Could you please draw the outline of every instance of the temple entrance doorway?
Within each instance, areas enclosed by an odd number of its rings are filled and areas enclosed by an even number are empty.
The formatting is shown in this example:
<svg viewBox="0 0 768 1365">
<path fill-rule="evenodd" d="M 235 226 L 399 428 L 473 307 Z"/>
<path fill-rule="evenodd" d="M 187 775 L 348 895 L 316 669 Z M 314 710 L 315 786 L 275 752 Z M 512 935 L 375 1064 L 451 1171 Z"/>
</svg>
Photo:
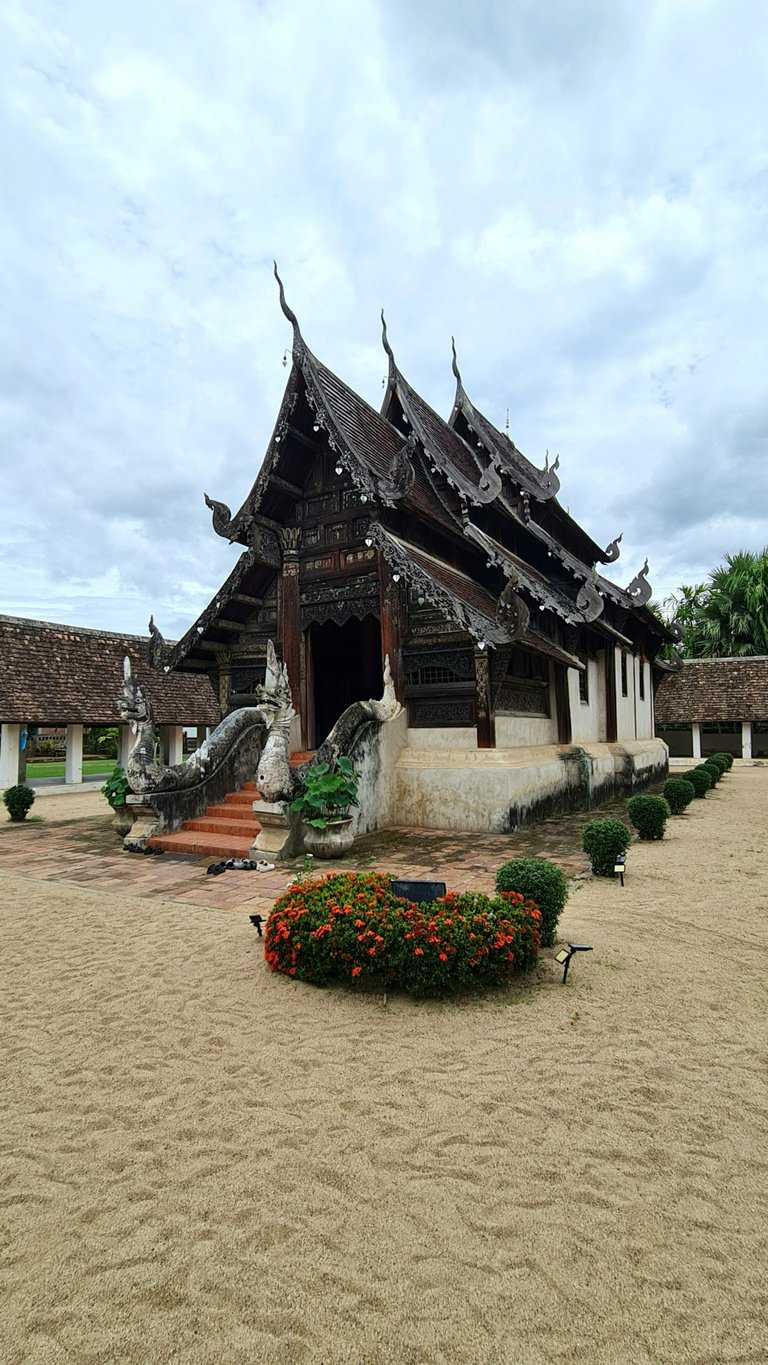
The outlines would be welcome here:
<svg viewBox="0 0 768 1365">
<path fill-rule="evenodd" d="M 309 627 L 309 696 L 310 712 L 308 728 L 315 748 L 319 747 L 345 709 L 354 702 L 380 697 L 382 690 L 381 632 L 378 619 L 368 613 L 362 620 L 353 618 L 341 625 L 332 622 L 314 623 Z"/>
</svg>

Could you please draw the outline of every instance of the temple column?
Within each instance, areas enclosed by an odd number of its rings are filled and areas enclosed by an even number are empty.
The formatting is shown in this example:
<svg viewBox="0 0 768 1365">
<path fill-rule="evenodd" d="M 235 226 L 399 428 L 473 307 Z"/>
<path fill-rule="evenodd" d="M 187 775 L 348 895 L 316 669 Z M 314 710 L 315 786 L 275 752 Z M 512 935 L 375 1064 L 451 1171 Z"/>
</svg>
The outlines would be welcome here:
<svg viewBox="0 0 768 1365">
<path fill-rule="evenodd" d="M 117 764 L 124 769 L 135 737 L 132 732 L 129 725 L 121 725 L 118 730 Z"/>
<path fill-rule="evenodd" d="M 380 552 L 378 559 L 380 620 L 382 659 L 382 670 L 385 657 L 389 656 L 390 670 L 397 699 L 403 705 L 405 700 L 402 649 L 406 613 L 399 579 L 395 580 L 389 567 Z"/>
<path fill-rule="evenodd" d="M 752 759 L 752 722 L 742 722 L 741 731 L 742 729 L 742 759 Z"/>
<path fill-rule="evenodd" d="M 183 760 L 183 726 L 168 726 L 168 762 L 170 766 L 175 766 L 181 764 Z"/>
<path fill-rule="evenodd" d="M 299 563 L 298 554 L 300 529 L 296 527 L 288 527 L 280 529 L 279 536 L 283 557 L 280 585 L 280 637 L 283 661 L 287 667 L 293 705 L 302 720 L 302 744 L 307 742 L 305 709 L 302 705 L 301 686 L 302 669 L 301 664 L 302 637 L 299 584 Z"/>
<path fill-rule="evenodd" d="M 9 724 L 3 723 L 0 732 L 0 791 L 18 784 L 20 768 L 20 736 L 21 726 L 17 724 Z"/>
<path fill-rule="evenodd" d="M 490 669 L 487 651 L 477 648 L 474 653 L 476 700 L 476 717 L 477 747 L 482 749 L 495 748 L 495 729 L 492 716 L 490 686 Z"/>
<path fill-rule="evenodd" d="M 82 783 L 83 777 L 82 769 L 83 757 L 83 725 L 73 724 L 66 727 L 65 784 L 77 784 Z"/>
<path fill-rule="evenodd" d="M 701 723 L 695 722 L 691 726 L 692 732 L 692 756 L 697 759 L 700 759 L 702 755 L 701 742 Z"/>
</svg>

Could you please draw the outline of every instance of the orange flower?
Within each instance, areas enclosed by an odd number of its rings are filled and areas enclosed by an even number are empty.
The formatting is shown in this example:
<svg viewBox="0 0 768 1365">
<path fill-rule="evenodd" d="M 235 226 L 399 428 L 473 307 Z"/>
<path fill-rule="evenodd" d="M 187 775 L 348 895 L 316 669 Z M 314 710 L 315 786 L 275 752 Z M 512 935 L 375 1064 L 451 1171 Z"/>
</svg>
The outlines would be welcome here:
<svg viewBox="0 0 768 1365">
<path fill-rule="evenodd" d="M 414 955 L 417 956 L 423 956 L 423 951 L 422 949 L 417 947 L 414 951 Z"/>
<path fill-rule="evenodd" d="M 358 977 L 362 971 L 362 969 L 359 965 L 352 968 L 351 975 L 354 978 Z"/>
<path fill-rule="evenodd" d="M 447 962 L 448 959 L 446 953 L 442 952 L 438 955 L 440 960 Z"/>
</svg>

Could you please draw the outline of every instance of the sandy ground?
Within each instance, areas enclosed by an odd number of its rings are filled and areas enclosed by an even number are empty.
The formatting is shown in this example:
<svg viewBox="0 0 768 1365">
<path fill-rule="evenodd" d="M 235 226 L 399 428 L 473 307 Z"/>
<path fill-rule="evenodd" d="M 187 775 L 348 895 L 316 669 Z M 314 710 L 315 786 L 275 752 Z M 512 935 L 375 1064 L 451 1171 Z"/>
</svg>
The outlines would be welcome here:
<svg viewBox="0 0 768 1365">
<path fill-rule="evenodd" d="M 764 1362 L 768 1357 L 768 1132 L 766 1095 L 768 880 L 765 863 L 768 772 L 744 767 L 672 825 L 665 843 L 632 847 L 626 888 L 597 879 L 578 885 L 561 924 L 562 936 L 593 944 L 595 951 L 576 960 L 566 989 L 548 951 L 532 978 L 482 1004 L 416 1004 L 303 987 L 268 973 L 248 916 L 0 873 L 2 1078 L 0 1137 L 0 1286 L 4 1365 L 311 1362 L 315 1365 L 482 1365 Z"/>
<path fill-rule="evenodd" d="M 47 823 L 51 823 L 97 817 L 109 812 L 109 807 L 100 793 L 98 786 L 64 791 L 53 786 L 37 788 L 34 803 L 28 815 L 33 819 L 42 818 Z M 10 822 L 10 817 L 4 804 L 0 801 L 0 822 Z"/>
</svg>

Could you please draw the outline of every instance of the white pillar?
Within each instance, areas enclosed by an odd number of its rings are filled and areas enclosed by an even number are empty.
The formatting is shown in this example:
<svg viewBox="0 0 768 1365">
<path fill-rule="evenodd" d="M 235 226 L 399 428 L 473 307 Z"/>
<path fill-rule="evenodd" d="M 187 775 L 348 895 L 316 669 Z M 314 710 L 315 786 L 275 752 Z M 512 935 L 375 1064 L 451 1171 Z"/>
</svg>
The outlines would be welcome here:
<svg viewBox="0 0 768 1365">
<path fill-rule="evenodd" d="M 0 791 L 16 785 L 19 781 L 20 761 L 20 725 L 3 723 L 0 732 Z"/>
<path fill-rule="evenodd" d="M 171 767 L 182 763 L 183 759 L 183 727 L 179 726 L 168 726 L 168 762 Z"/>
<path fill-rule="evenodd" d="M 742 722 L 742 759 L 752 759 L 752 722 Z"/>
<path fill-rule="evenodd" d="M 124 769 L 135 737 L 132 732 L 129 725 L 123 725 L 118 728 L 118 742 L 117 763 Z"/>
<path fill-rule="evenodd" d="M 66 731 L 65 784 L 77 784 L 82 783 L 83 777 L 82 771 L 83 751 L 83 725 L 68 725 Z"/>
<path fill-rule="evenodd" d="M 697 722 L 692 724 L 692 756 L 697 759 L 700 759 L 702 755 L 701 744 L 701 724 Z"/>
</svg>

